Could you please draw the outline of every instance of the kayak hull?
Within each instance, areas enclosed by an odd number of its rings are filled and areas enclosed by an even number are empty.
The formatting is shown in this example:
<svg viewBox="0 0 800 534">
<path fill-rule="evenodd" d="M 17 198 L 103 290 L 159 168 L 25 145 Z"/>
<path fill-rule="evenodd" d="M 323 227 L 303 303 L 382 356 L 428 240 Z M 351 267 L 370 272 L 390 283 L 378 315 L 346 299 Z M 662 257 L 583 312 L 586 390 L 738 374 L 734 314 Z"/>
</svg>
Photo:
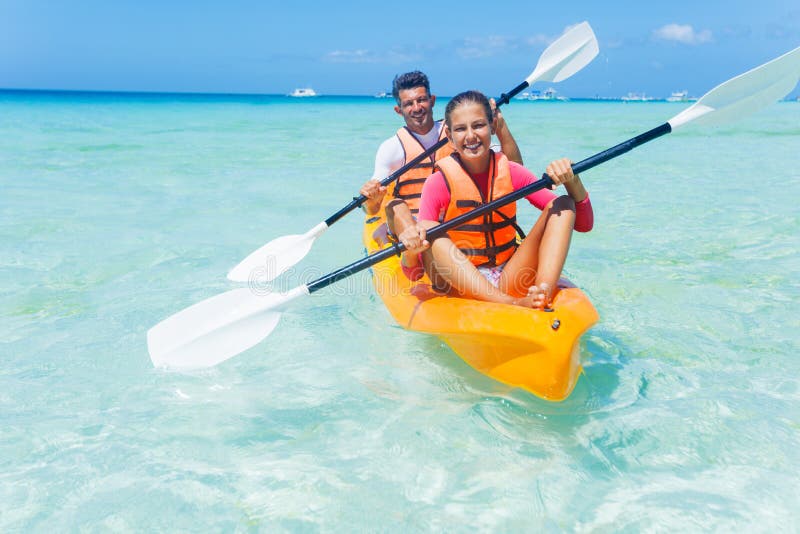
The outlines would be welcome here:
<svg viewBox="0 0 800 534">
<path fill-rule="evenodd" d="M 522 307 L 447 296 L 433 290 L 427 276 L 413 283 L 403 274 L 398 256 L 372 266 L 373 281 L 376 291 L 397 323 L 405 329 L 436 335 L 467 363 L 479 372 L 507 385 L 521 388 L 546 400 L 559 401 L 567 398 L 574 388 L 582 369 L 580 362 L 580 338 L 600 317 L 586 295 L 563 278 L 554 299 L 552 311 L 534 310 Z M 389 246 L 384 218 L 368 217 L 364 223 L 363 240 L 368 253 L 374 253 Z"/>
</svg>

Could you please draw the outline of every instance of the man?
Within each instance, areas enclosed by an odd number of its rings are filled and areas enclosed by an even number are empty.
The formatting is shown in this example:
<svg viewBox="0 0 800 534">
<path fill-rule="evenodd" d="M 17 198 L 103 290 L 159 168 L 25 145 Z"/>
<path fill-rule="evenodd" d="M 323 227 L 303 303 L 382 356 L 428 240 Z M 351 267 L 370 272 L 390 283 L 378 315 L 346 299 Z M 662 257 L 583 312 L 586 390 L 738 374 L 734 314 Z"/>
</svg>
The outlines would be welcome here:
<svg viewBox="0 0 800 534">
<path fill-rule="evenodd" d="M 421 71 L 413 71 L 394 77 L 392 94 L 396 101 L 395 112 L 403 117 L 405 124 L 396 134 L 382 143 L 376 154 L 373 177 L 362 186 L 360 193 L 367 198 L 363 206 L 368 214 L 377 214 L 389 189 L 393 198 L 386 203 L 387 223 L 392 234 L 397 235 L 414 222 L 423 183 L 432 172 L 435 161 L 448 156 L 453 150 L 448 142 L 431 156 L 405 173 L 387 188 L 380 185 L 380 181 L 444 138 L 443 121 L 433 121 L 433 110 L 436 97 L 430 93 L 429 79 Z M 523 164 L 519 149 L 493 99 L 491 103 L 497 118 L 496 134 L 504 154 L 511 160 Z"/>
</svg>

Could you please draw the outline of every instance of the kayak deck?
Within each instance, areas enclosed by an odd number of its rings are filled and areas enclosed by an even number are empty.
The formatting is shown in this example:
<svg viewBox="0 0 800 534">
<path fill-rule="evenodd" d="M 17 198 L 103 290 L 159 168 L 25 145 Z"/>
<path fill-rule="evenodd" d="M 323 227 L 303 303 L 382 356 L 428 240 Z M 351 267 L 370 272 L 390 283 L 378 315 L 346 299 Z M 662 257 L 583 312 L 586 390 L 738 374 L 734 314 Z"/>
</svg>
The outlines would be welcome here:
<svg viewBox="0 0 800 534">
<path fill-rule="evenodd" d="M 467 363 L 480 372 L 507 385 L 518 387 L 550 401 L 561 401 L 571 394 L 582 368 L 580 362 L 580 338 L 600 317 L 583 291 L 562 279 L 554 299 L 552 311 L 534 310 L 522 307 L 447 296 L 433 290 L 427 276 L 413 283 L 402 272 L 399 257 L 395 256 L 372 266 L 374 287 L 387 308 L 399 325 L 409 330 L 437 335 Z M 384 218 L 375 216 L 365 219 L 363 241 L 370 255 L 389 246 Z"/>
</svg>

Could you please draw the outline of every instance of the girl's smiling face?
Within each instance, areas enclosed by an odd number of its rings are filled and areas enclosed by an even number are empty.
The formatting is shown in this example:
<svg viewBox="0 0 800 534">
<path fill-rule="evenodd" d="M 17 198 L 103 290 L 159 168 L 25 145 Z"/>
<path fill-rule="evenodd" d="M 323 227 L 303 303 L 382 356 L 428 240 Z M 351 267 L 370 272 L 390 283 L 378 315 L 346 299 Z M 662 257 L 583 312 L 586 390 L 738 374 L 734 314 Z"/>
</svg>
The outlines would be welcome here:
<svg viewBox="0 0 800 534">
<path fill-rule="evenodd" d="M 494 132 L 493 121 L 488 117 L 484 106 L 477 102 L 466 101 L 452 110 L 450 114 L 447 126 L 448 130 L 448 136 L 454 149 L 459 155 L 463 164 L 473 171 L 482 171 L 484 166 L 488 166 L 489 162 L 491 138 Z"/>
</svg>

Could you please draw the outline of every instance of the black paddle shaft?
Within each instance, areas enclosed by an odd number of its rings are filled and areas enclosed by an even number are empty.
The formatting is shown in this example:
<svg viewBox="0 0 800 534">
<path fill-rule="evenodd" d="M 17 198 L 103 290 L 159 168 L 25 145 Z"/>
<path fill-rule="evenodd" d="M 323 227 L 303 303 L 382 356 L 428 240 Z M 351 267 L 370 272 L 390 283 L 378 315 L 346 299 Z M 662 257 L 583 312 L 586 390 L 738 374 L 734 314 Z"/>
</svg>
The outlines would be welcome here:
<svg viewBox="0 0 800 534">
<path fill-rule="evenodd" d="M 381 186 L 386 186 L 427 158 L 448 142 L 448 139 L 442 139 L 419 155 L 385 178 L 380 182 Z M 325 224 L 329 227 L 350 212 L 359 207 L 368 199 L 363 195 L 359 195 L 358 197 L 354 197 L 351 202 L 325 220 Z M 529 86 L 528 81 L 524 81 L 507 93 L 503 93 L 496 103 L 498 107 L 504 104 L 509 103 L 510 99 Z"/>
<path fill-rule="evenodd" d="M 432 240 L 441 236 L 448 231 L 466 223 L 474 218 L 496 209 L 507 204 L 518 200 L 539 190 L 554 185 L 549 176 L 545 173 L 539 180 L 511 193 L 443 223 L 433 228 L 427 232 L 427 239 Z M 667 122 L 655 128 L 572 165 L 573 173 L 578 174 L 616 157 L 626 153 L 634 148 L 671 132 L 671 125 Z M 406 249 L 402 243 L 397 243 L 384 250 L 377 252 L 351 264 L 317 279 L 307 284 L 308 292 L 312 293 L 351 275 L 359 272 L 395 255 L 399 255 Z"/>
</svg>

